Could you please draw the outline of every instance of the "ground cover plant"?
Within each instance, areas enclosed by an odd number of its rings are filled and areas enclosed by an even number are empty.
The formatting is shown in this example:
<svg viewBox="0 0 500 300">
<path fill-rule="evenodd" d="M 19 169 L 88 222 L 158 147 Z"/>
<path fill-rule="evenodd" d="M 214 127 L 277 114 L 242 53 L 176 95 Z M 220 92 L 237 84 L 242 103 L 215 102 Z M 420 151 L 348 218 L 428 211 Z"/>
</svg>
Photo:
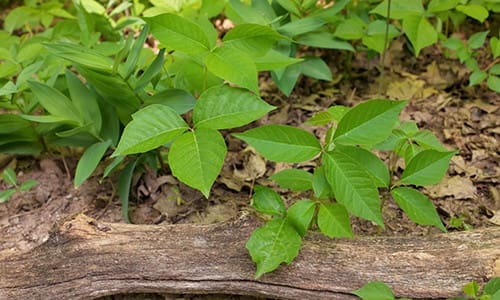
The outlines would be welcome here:
<svg viewBox="0 0 500 300">
<path fill-rule="evenodd" d="M 289 97 L 305 77 L 326 82 L 355 76 L 349 70 L 355 56 L 361 54 L 381 60 L 376 66 L 381 74 L 387 73 L 384 58 L 392 43 L 402 41 L 410 54 L 418 59 L 429 46 L 447 50 L 446 56 L 466 65 L 469 86 L 481 85 L 493 91 L 500 92 L 500 48 L 498 28 L 460 36 L 467 23 L 482 24 L 500 10 L 497 1 L 401 1 L 317 1 L 281 0 L 178 1 L 172 4 L 156 1 L 99 2 L 74 0 L 70 3 L 27 1 L 10 10 L 5 17 L 0 35 L 0 152 L 36 156 L 51 153 L 63 156 L 77 150 L 81 155 L 74 172 L 74 186 L 79 187 L 98 170 L 102 179 L 115 178 L 124 220 L 129 221 L 130 192 L 137 180 L 134 174 L 149 172 L 172 175 L 180 182 L 200 192 L 207 200 L 228 156 L 228 139 L 236 138 L 253 148 L 269 162 L 288 163 L 288 168 L 272 175 L 265 184 L 251 185 L 252 206 L 268 222 L 253 233 L 246 246 L 256 266 L 256 278 L 274 270 L 283 262 L 291 263 L 299 252 L 302 239 L 309 230 L 318 231 L 331 238 L 352 237 L 351 219 L 364 219 L 381 228 L 385 227 L 382 212 L 385 204 L 393 200 L 408 217 L 417 224 L 434 226 L 443 231 L 447 229 L 433 203 L 422 191 L 422 187 L 438 184 L 443 178 L 456 151 L 445 147 L 431 131 L 419 129 L 416 122 L 399 120 L 409 101 L 372 97 L 352 107 L 335 104 L 309 117 L 305 124 L 321 129 L 326 134 L 319 136 L 297 126 L 272 123 L 258 126 L 253 122 L 267 116 L 279 107 L 264 100 L 260 93 L 263 74 L 268 74 L 282 94 Z M 30 180 L 18 185 L 13 170 L 5 169 L 3 178 L 11 187 L 0 195 L 5 202 L 14 193 L 32 188 L 35 183 Z M 343 74 L 333 74 L 326 53 L 338 55 L 346 68 Z M 278 188 L 301 194 L 299 198 L 283 200 Z M 229 19 L 231 26 L 222 30 L 215 23 Z M 313 164 L 307 170 L 300 167 L 303 163 Z"/>
</svg>

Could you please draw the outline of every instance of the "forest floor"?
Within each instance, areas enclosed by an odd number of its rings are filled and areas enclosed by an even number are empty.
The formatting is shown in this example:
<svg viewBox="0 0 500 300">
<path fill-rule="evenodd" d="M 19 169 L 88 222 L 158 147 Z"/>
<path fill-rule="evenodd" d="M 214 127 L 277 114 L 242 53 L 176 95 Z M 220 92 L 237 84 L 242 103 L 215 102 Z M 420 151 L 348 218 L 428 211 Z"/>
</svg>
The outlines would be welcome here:
<svg viewBox="0 0 500 300">
<path fill-rule="evenodd" d="M 442 50 L 435 47 L 426 48 L 418 58 L 413 57 L 402 38 L 394 42 L 388 51 L 385 61 L 386 68 L 382 77 L 378 58 L 369 59 L 362 51 L 348 58 L 333 51 L 323 51 L 318 53 L 328 62 L 336 79 L 330 82 L 302 78 L 291 96 L 287 97 L 280 93 L 267 75 L 261 76 L 261 97 L 279 108 L 251 126 L 268 123 L 289 124 L 310 130 L 320 137 L 325 136 L 324 128 L 303 124 L 314 113 L 338 104 L 350 106 L 372 98 L 403 99 L 410 101 L 400 118 L 405 121 L 414 120 L 420 128 L 433 131 L 447 148 L 458 150 L 442 183 L 422 189 L 433 201 L 443 222 L 450 231 L 500 225 L 500 195 L 499 190 L 500 168 L 499 136 L 500 132 L 500 96 L 483 86 L 468 87 L 467 69 L 456 60 L 444 57 Z M 0 204 L 0 253 L 14 253 L 31 249 L 46 240 L 51 227 L 56 223 L 75 214 L 82 213 L 102 221 L 123 222 L 121 208 L 113 179 L 101 181 L 103 167 L 97 171 L 91 179 L 75 190 L 72 179 L 77 161 L 77 155 L 62 152 L 49 154 L 37 158 L 27 157 L 0 156 L 0 168 L 7 166 L 15 168 L 19 181 L 34 179 L 40 183 L 30 191 L 15 194 L 8 202 Z M 273 184 L 266 178 L 289 165 L 268 162 L 241 141 L 227 134 L 228 153 L 225 166 L 215 184 L 209 199 L 180 183 L 166 171 L 157 173 L 147 170 L 135 177 L 130 205 L 130 220 L 137 224 L 215 223 L 237 216 L 242 210 L 251 211 L 250 202 L 252 187 L 256 184 Z M 382 208 L 386 226 L 383 230 L 370 222 L 352 218 L 354 232 L 359 235 L 420 235 L 438 232 L 438 229 L 416 225 L 406 217 L 390 198 Z M 108 296 L 101 299 L 255 299 L 250 297 L 216 295 L 210 296 L 157 295 L 127 296 Z M 289 203 L 308 195 L 281 191 Z M 306 164 L 294 165 L 309 171 L 314 166 Z M 0 181 L 0 191 L 7 185 Z"/>
</svg>

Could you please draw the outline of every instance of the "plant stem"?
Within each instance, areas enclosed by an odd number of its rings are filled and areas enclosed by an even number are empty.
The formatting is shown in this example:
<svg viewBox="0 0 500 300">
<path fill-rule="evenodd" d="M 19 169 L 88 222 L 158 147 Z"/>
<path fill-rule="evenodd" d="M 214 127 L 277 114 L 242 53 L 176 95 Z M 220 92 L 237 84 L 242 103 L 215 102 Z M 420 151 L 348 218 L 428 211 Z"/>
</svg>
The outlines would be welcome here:
<svg viewBox="0 0 500 300">
<path fill-rule="evenodd" d="M 390 16 L 391 0 L 388 0 L 387 10 L 386 27 L 385 32 L 384 45 L 381 60 L 381 67 L 380 65 L 381 71 L 380 77 L 379 81 L 378 94 L 380 97 L 382 93 L 382 82 L 385 76 L 385 66 L 386 50 L 388 46 L 389 34 Z"/>
</svg>

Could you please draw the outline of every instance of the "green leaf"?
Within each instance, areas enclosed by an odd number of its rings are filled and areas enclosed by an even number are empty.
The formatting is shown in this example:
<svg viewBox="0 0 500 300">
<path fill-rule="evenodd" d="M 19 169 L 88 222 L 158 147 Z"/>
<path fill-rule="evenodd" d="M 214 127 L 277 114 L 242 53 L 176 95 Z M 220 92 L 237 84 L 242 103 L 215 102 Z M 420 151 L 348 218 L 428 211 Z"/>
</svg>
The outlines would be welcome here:
<svg viewBox="0 0 500 300">
<path fill-rule="evenodd" d="M 153 96 L 149 97 L 144 100 L 145 104 L 161 104 L 167 106 L 171 108 L 179 114 L 183 114 L 193 109 L 195 105 L 196 101 L 192 94 L 182 89 L 168 89 L 157 93 Z"/>
<path fill-rule="evenodd" d="M 149 26 L 145 25 L 142 30 L 138 37 L 135 41 L 130 52 L 129 52 L 126 60 L 124 66 L 124 78 L 129 78 L 130 76 L 133 72 L 137 65 L 137 64 L 141 51 L 144 47 L 145 42 L 148 34 L 149 32 Z"/>
<path fill-rule="evenodd" d="M 146 152 L 168 143 L 188 129 L 188 125 L 184 121 L 172 108 L 159 104 L 152 104 L 138 111 L 132 115 L 133 120 L 127 124 L 113 156 Z"/>
<path fill-rule="evenodd" d="M 40 104 L 52 115 L 74 121 L 83 126 L 83 121 L 77 111 L 73 104 L 67 97 L 57 90 L 49 86 L 39 82 L 32 81 L 28 81 L 29 86 L 35 95 Z"/>
<path fill-rule="evenodd" d="M 456 153 L 456 151 L 452 151 L 442 152 L 434 150 L 424 150 L 411 159 L 403 173 L 400 182 L 407 184 L 422 185 L 422 186 L 435 184 L 441 181 L 449 165 L 449 161 Z"/>
<path fill-rule="evenodd" d="M 391 193 L 395 201 L 408 216 L 413 221 L 418 224 L 435 226 L 446 233 L 446 229 L 442 223 L 436 210 L 432 202 L 424 195 L 412 188 L 406 187 L 399 187 L 392 190 Z"/>
<path fill-rule="evenodd" d="M 483 32 L 479 32 L 475 33 L 471 36 L 470 37 L 467 42 L 469 48 L 472 49 L 476 49 L 482 47 L 486 40 L 486 38 L 489 33 L 489 31 L 485 31 Z"/>
<path fill-rule="evenodd" d="M 317 113 L 306 122 L 307 123 L 311 125 L 325 125 L 329 123 L 334 121 L 339 122 L 343 117 L 349 110 L 350 108 L 347 107 L 342 105 L 334 105 L 336 106 L 329 107 L 326 111 L 322 111 Z"/>
<path fill-rule="evenodd" d="M 301 16 L 301 14 L 299 6 L 297 2 L 298 1 L 290 0 L 276 0 L 280 5 L 290 13 L 294 14 L 298 16 Z"/>
<path fill-rule="evenodd" d="M 112 161 L 112 162 L 107 165 L 103 173 L 102 178 L 105 178 L 109 176 L 109 174 L 117 168 L 125 158 L 125 156 L 116 156 Z"/>
<path fill-rule="evenodd" d="M 302 241 L 300 236 L 292 225 L 285 219 L 276 219 L 268 222 L 263 226 L 256 229 L 252 234 L 246 245 L 246 247 L 250 254 L 253 261 L 256 263 L 257 267 L 255 278 L 258 278 L 265 273 L 275 270 L 282 262 L 291 263 L 298 254 Z"/>
<path fill-rule="evenodd" d="M 228 81 L 250 90 L 258 94 L 257 68 L 251 58 L 243 52 L 230 47 L 222 46 L 216 48 L 206 56 L 204 62 L 208 70 L 214 74 Z"/>
<path fill-rule="evenodd" d="M 334 139 L 335 143 L 349 145 L 373 145 L 383 141 L 391 134 L 393 127 L 397 124 L 399 114 L 406 104 L 406 101 L 401 101 L 379 100 L 378 99 L 368 101 L 358 105 L 347 112 L 340 121 L 334 135 Z"/>
<path fill-rule="evenodd" d="M 381 20 L 375 20 L 368 25 L 367 33 L 362 39 L 363 44 L 379 53 L 384 53 L 386 44 L 385 41 L 385 34 L 387 23 Z M 400 35 L 399 30 L 394 26 L 390 24 L 389 27 L 388 36 L 389 42 L 394 38 Z"/>
<path fill-rule="evenodd" d="M 273 16 L 270 18 L 264 13 L 255 6 L 253 1 L 251 6 L 246 4 L 239 0 L 229 0 L 228 3 L 229 5 L 226 6 L 226 12 L 230 17 L 231 20 L 234 20 L 238 23 L 250 23 L 266 25 L 266 24 L 271 23 L 269 22 L 277 16 Z"/>
<path fill-rule="evenodd" d="M 438 34 L 435 28 L 431 25 L 426 17 L 422 15 L 413 15 L 403 18 L 403 28 L 406 34 L 413 46 L 415 52 L 415 56 L 419 55 L 421 49 L 436 43 L 438 39 Z"/>
<path fill-rule="evenodd" d="M 321 232 L 327 236 L 331 238 L 349 237 L 353 237 L 353 234 L 351 228 L 349 216 L 348 212 L 344 206 L 340 204 L 328 203 L 320 205 L 318 213 L 318 226 Z"/>
<path fill-rule="evenodd" d="M 195 23 L 183 17 L 173 14 L 168 13 L 148 18 L 144 18 L 150 25 L 152 34 L 164 45 L 171 49 L 180 51 L 191 54 L 206 52 L 210 50 L 210 43 L 203 29 Z"/>
<path fill-rule="evenodd" d="M 27 180 L 21 184 L 20 183 L 19 190 L 22 191 L 28 191 L 37 185 L 38 185 L 38 181 L 36 180 L 30 179 L 28 180 Z"/>
<path fill-rule="evenodd" d="M 359 165 L 343 152 L 334 150 L 334 151 L 327 153 L 323 156 L 323 161 L 325 168 L 325 175 L 333 190 L 337 201 L 345 206 L 349 212 L 359 217 L 372 221 L 381 226 L 383 225 L 379 196 L 377 189 L 375 185 L 369 176 L 364 170 L 359 168 Z"/>
<path fill-rule="evenodd" d="M 494 277 L 496 278 L 492 278 L 488 281 L 484 287 L 484 289 L 483 294 L 492 295 L 500 291 L 500 277 Z M 493 297 L 492 299 L 494 299 Z"/>
<path fill-rule="evenodd" d="M 74 185 L 77 189 L 93 172 L 96 168 L 107 150 L 112 143 L 109 141 L 105 141 L 103 142 L 96 143 L 87 148 L 81 157 L 77 165 L 74 181 Z"/>
<path fill-rule="evenodd" d="M 498 63 L 494 65 L 489 69 L 488 73 L 491 75 L 500 75 L 500 63 Z"/>
<path fill-rule="evenodd" d="M 255 187 L 251 205 L 260 213 L 278 217 L 283 218 L 286 214 L 286 210 L 283 201 L 281 197 L 277 192 L 270 188 L 263 186 L 257 185 Z"/>
<path fill-rule="evenodd" d="M 469 86 L 473 86 L 479 84 L 488 78 L 488 74 L 484 71 L 480 70 L 475 70 L 477 71 L 472 72 L 469 78 Z"/>
<path fill-rule="evenodd" d="M 332 49 L 345 50 L 354 52 L 355 50 L 352 45 L 348 42 L 341 40 L 336 39 L 331 33 L 325 32 L 311 32 L 313 33 L 308 33 L 297 37 L 296 40 L 297 43 L 309 46 L 321 48 Z"/>
<path fill-rule="evenodd" d="M 207 199 L 211 188 L 222 167 L 225 157 L 227 151 L 224 139 L 218 131 L 205 128 L 199 128 L 194 131 L 185 133 L 175 140 L 171 146 L 168 157 L 168 161 L 174 176 L 184 183 L 192 187 L 201 191 Z"/>
<path fill-rule="evenodd" d="M 477 297 L 479 293 L 480 287 L 476 281 L 472 281 L 464 285 L 463 290 L 464 293 L 468 296 L 475 298 Z"/>
<path fill-rule="evenodd" d="M 294 21 L 288 22 L 283 25 L 276 30 L 283 34 L 292 37 L 303 34 L 307 33 L 312 32 L 322 27 L 326 22 L 318 18 L 306 17 Z"/>
<path fill-rule="evenodd" d="M 3 203 L 9 200 L 16 192 L 16 190 L 14 189 L 5 189 L 7 190 L 0 191 L 0 203 Z"/>
<path fill-rule="evenodd" d="M 412 140 L 425 149 L 431 149 L 441 151 L 447 151 L 447 148 L 446 148 L 442 145 L 440 141 L 431 131 L 427 130 L 423 130 L 418 132 L 410 138 Z"/>
<path fill-rule="evenodd" d="M 287 66 L 301 62 L 303 60 L 298 58 L 294 58 L 284 55 L 279 52 L 272 49 L 264 55 L 260 57 L 254 58 L 254 62 L 258 71 L 273 70 L 287 67 Z"/>
<path fill-rule="evenodd" d="M 225 85 L 211 87 L 201 94 L 194 107 L 193 120 L 196 128 L 226 129 L 240 127 L 260 118 L 270 111 L 276 108 L 268 104 L 255 94 L 246 90 Z"/>
<path fill-rule="evenodd" d="M 290 95 L 301 73 L 301 68 L 299 64 L 294 64 L 287 67 L 279 73 L 278 70 L 271 72 L 272 78 L 278 87 L 286 96 Z"/>
<path fill-rule="evenodd" d="M 327 180 L 327 178 L 325 172 L 325 166 L 321 166 L 316 168 L 315 169 L 313 176 L 313 183 L 312 183 L 315 196 L 320 199 L 330 199 L 335 197 L 335 196 L 331 187 Z"/>
<path fill-rule="evenodd" d="M 471 4 L 467 5 L 457 5 L 456 10 L 461 12 L 470 17 L 482 23 L 485 21 L 489 14 L 487 9 L 483 6 L 475 4 Z"/>
<path fill-rule="evenodd" d="M 500 77 L 498 76 L 490 75 L 488 78 L 487 83 L 488 87 L 492 90 L 498 93 L 500 93 Z"/>
<path fill-rule="evenodd" d="M 343 154 L 351 158 L 351 160 L 357 163 L 359 169 L 363 169 L 370 177 L 373 181 L 374 184 L 378 187 L 388 187 L 390 180 L 390 175 L 388 170 L 384 162 L 380 160 L 377 156 L 369 151 L 359 147 L 349 146 L 337 145 L 335 151 L 339 151 Z"/>
<path fill-rule="evenodd" d="M 424 9 L 421 1 L 396 0 L 385 0 L 372 10 L 371 9 L 370 13 L 374 13 L 383 16 L 387 19 L 388 1 L 391 1 L 390 14 L 390 19 L 403 19 L 409 16 L 416 16 L 414 15 L 422 16 L 424 13 Z"/>
<path fill-rule="evenodd" d="M 129 197 L 132 180 L 133 174 L 139 159 L 135 159 L 127 164 L 120 174 L 118 180 L 118 193 L 122 207 L 122 216 L 125 222 L 130 223 L 129 214 L 128 216 Z"/>
<path fill-rule="evenodd" d="M 309 77 L 320 80 L 331 81 L 332 77 L 331 71 L 329 67 L 321 58 L 315 57 L 306 57 L 305 60 L 300 63 L 301 71 L 303 74 Z"/>
<path fill-rule="evenodd" d="M 75 108 L 77 109 L 79 114 L 82 116 L 82 121 L 84 121 L 84 124 L 92 124 L 93 130 L 96 136 L 101 129 L 102 123 L 102 119 L 101 114 L 97 100 L 96 95 L 89 90 L 77 77 L 76 75 L 69 71 L 66 71 L 66 79 L 71 98 Z"/>
<path fill-rule="evenodd" d="M 315 202 L 307 199 L 303 199 L 296 202 L 288 208 L 287 213 L 287 219 L 294 227 L 301 237 L 305 235 L 311 224 L 311 222 L 314 216 L 316 206 Z"/>
<path fill-rule="evenodd" d="M 333 35 L 341 39 L 350 40 L 354 40 L 361 39 L 365 34 L 366 24 L 360 18 L 355 17 L 347 19 L 339 24 L 337 26 Z"/>
<path fill-rule="evenodd" d="M 312 190 L 312 186 L 313 174 L 303 170 L 299 169 L 286 169 L 272 175 L 269 178 L 277 182 L 280 187 L 283 188 L 289 189 L 293 191 L 303 191 Z"/>
<path fill-rule="evenodd" d="M 238 25 L 232 29 L 224 36 L 223 40 L 225 46 L 233 47 L 252 57 L 257 57 L 262 56 L 271 49 L 273 45 L 277 40 L 286 38 L 268 26 L 256 24 L 251 24 L 247 23 Z"/>
<path fill-rule="evenodd" d="M 270 160 L 280 162 L 285 162 L 296 163 L 305 161 L 311 159 L 320 153 L 321 149 L 319 142 L 314 135 L 302 129 L 284 125 L 267 125 L 251 129 L 243 133 L 233 135 L 238 138 L 242 139 L 253 147 L 265 157 Z"/>
<path fill-rule="evenodd" d="M 43 44 L 48 50 L 51 53 L 77 64 L 91 69 L 108 72 L 109 74 L 113 69 L 113 62 L 111 59 L 85 47 L 73 44 L 67 43 L 55 43 L 51 44 Z"/>
<path fill-rule="evenodd" d="M 373 281 L 366 284 L 359 289 L 352 293 L 364 300 L 394 300 L 395 297 L 390 287 L 383 282 L 379 281 Z"/>
<path fill-rule="evenodd" d="M 8 184 L 14 186 L 18 185 L 17 184 L 17 178 L 15 172 L 12 168 L 9 167 L 5 169 L 2 175 L 3 180 Z"/>
<path fill-rule="evenodd" d="M 154 61 L 151 64 L 142 75 L 139 79 L 135 85 L 135 91 L 139 91 L 145 87 L 150 83 L 153 78 L 161 72 L 163 66 L 164 56 L 165 49 L 161 49 Z"/>
<path fill-rule="evenodd" d="M 458 4 L 460 0 L 431 0 L 429 4 L 428 3 L 427 11 L 432 13 L 446 11 L 450 10 L 456 7 Z"/>
<path fill-rule="evenodd" d="M 496 59 L 499 55 L 500 57 L 500 39 L 496 37 L 492 37 L 490 40 L 490 45 L 491 53 L 492 53 L 494 58 Z"/>
<path fill-rule="evenodd" d="M 208 88 L 213 86 L 222 84 L 223 80 L 207 70 L 203 64 L 193 58 L 183 54 L 178 53 L 174 53 L 174 61 L 168 70 L 175 76 L 173 80 L 175 88 L 186 90 L 194 94 L 199 94 Z"/>
</svg>

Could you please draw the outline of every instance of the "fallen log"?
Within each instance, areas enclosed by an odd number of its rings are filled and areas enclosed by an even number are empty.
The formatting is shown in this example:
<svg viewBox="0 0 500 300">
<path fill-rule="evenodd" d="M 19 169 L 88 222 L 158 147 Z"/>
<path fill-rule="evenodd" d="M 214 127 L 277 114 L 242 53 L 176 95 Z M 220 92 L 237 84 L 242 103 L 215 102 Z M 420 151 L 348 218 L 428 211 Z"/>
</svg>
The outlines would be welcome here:
<svg viewBox="0 0 500 300">
<path fill-rule="evenodd" d="M 317 234 L 307 234 L 297 261 L 259 279 L 254 279 L 254 266 L 244 246 L 250 234 L 260 223 L 254 217 L 246 216 L 227 222 L 208 226 L 192 225 L 177 225 L 159 226 L 104 223 L 79 215 L 55 226 L 46 242 L 30 251 L 8 256 L 0 254 L 0 299 L 91 299 L 102 296 L 123 293 L 216 293 L 250 295 L 286 299 L 354 299 L 350 292 L 373 280 L 381 280 L 391 286 L 398 297 L 422 298 L 440 298 L 458 296 L 463 285 L 473 280 L 481 284 L 500 274 L 500 227 L 427 236 L 369 237 L 330 240 Z"/>
</svg>

